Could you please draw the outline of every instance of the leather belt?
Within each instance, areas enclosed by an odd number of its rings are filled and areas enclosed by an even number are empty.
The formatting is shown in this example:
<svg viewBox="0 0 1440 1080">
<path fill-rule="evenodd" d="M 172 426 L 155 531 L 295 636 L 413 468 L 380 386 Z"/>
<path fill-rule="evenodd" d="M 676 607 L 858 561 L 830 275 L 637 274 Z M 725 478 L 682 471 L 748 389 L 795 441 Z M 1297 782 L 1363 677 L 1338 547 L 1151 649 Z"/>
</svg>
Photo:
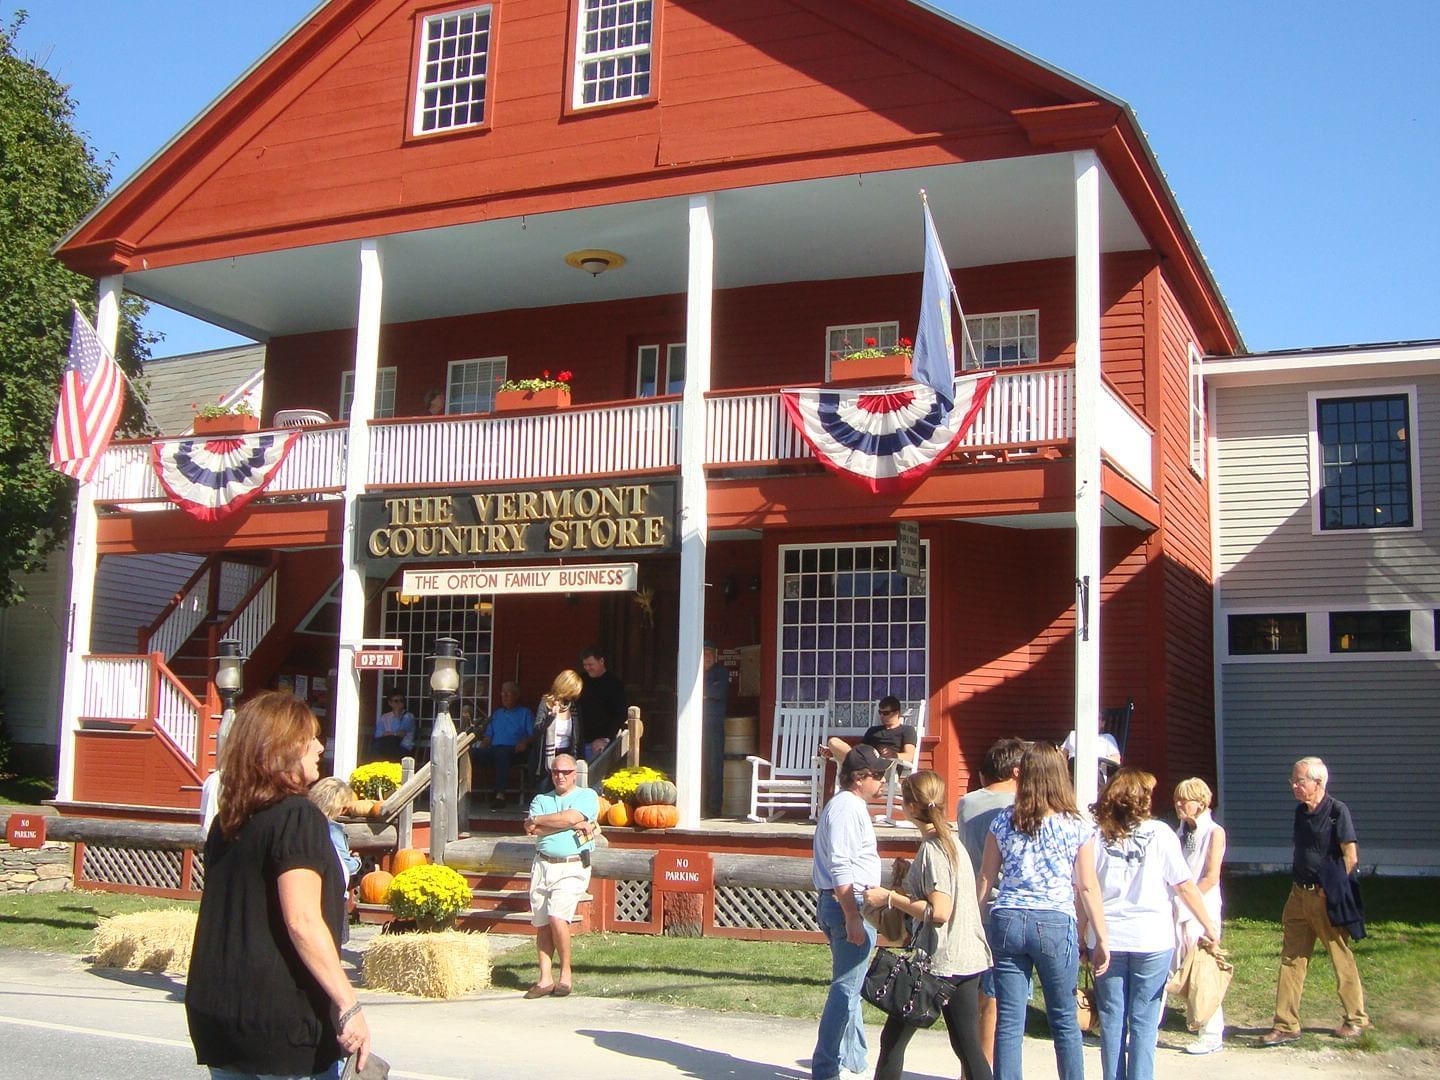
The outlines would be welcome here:
<svg viewBox="0 0 1440 1080">
<path fill-rule="evenodd" d="M 1294 888 L 1306 891 L 1321 891 L 1322 887 L 1319 883 L 1305 884 L 1297 882 L 1293 882 Z"/>
<path fill-rule="evenodd" d="M 559 864 L 575 862 L 581 862 L 582 858 L 578 855 L 573 855 L 560 857 L 547 855 L 542 853 L 536 853 L 539 858 L 549 863 L 555 864 Z"/>
</svg>

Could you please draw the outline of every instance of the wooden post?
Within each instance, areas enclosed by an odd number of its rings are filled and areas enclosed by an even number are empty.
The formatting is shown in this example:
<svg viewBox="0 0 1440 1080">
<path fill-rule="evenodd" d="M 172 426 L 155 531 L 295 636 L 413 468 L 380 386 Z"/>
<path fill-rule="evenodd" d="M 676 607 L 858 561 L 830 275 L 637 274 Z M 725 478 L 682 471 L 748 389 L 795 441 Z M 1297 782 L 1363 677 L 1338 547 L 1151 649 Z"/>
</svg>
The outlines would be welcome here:
<svg viewBox="0 0 1440 1080">
<path fill-rule="evenodd" d="M 458 763 L 455 749 L 456 733 L 450 714 L 449 703 L 445 702 L 436 718 L 431 737 L 431 862 L 438 865 L 443 864 L 446 843 L 458 838 L 458 819 L 456 802 L 458 795 Z"/>
<path fill-rule="evenodd" d="M 639 707 L 632 705 L 627 708 L 626 735 L 627 765 L 632 768 L 640 765 L 641 738 L 643 734 L 643 724 L 641 720 Z"/>
<path fill-rule="evenodd" d="M 413 835 L 413 801 L 407 801 L 401 809 L 397 819 L 398 848 L 405 849 L 412 847 Z M 414 757 L 404 756 L 401 762 L 401 788 L 413 777 L 415 766 Z"/>
</svg>

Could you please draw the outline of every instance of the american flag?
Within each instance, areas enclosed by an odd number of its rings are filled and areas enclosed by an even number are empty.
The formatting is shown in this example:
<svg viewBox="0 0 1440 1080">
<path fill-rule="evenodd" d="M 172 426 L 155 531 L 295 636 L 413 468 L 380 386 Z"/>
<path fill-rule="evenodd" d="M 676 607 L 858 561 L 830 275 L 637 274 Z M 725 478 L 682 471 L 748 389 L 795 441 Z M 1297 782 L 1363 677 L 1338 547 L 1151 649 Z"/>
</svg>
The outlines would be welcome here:
<svg viewBox="0 0 1440 1080">
<path fill-rule="evenodd" d="M 85 483 L 92 479 L 102 454 L 110 441 L 122 410 L 124 399 L 124 376 L 90 324 L 77 308 L 74 313 L 72 334 L 67 363 L 63 373 L 50 457 L 52 467 Z"/>
</svg>

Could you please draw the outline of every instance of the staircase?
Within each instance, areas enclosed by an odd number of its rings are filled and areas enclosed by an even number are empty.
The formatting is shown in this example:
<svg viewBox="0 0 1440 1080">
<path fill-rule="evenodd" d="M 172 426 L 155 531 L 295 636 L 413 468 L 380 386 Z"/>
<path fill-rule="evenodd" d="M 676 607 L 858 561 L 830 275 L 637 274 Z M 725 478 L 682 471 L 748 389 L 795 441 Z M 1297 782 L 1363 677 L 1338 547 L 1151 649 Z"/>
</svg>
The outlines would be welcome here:
<svg viewBox="0 0 1440 1080">
<path fill-rule="evenodd" d="M 465 877 L 472 893 L 471 907 L 456 917 L 456 928 L 462 930 L 527 935 L 534 935 L 535 929 L 531 922 L 529 898 L 530 876 L 528 872 L 483 874 L 465 872 Z M 589 933 L 595 929 L 593 894 L 587 893 L 581 900 L 571 924 L 571 934 Z M 360 903 L 357 908 L 361 922 L 383 924 L 391 921 L 393 916 L 388 906 Z"/>
</svg>

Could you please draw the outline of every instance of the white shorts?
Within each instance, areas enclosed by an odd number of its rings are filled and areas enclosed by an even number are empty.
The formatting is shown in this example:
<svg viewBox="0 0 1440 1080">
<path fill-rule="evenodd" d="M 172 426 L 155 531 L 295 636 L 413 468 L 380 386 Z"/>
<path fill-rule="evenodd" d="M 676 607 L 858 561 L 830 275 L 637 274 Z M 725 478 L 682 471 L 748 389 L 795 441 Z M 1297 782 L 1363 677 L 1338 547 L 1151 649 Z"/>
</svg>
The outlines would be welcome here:
<svg viewBox="0 0 1440 1080">
<path fill-rule="evenodd" d="M 529 895 L 533 926 L 540 927 L 547 925 L 552 918 L 568 922 L 574 917 L 578 904 L 587 891 L 592 870 L 578 861 L 552 862 L 537 857 L 532 864 Z"/>
</svg>

